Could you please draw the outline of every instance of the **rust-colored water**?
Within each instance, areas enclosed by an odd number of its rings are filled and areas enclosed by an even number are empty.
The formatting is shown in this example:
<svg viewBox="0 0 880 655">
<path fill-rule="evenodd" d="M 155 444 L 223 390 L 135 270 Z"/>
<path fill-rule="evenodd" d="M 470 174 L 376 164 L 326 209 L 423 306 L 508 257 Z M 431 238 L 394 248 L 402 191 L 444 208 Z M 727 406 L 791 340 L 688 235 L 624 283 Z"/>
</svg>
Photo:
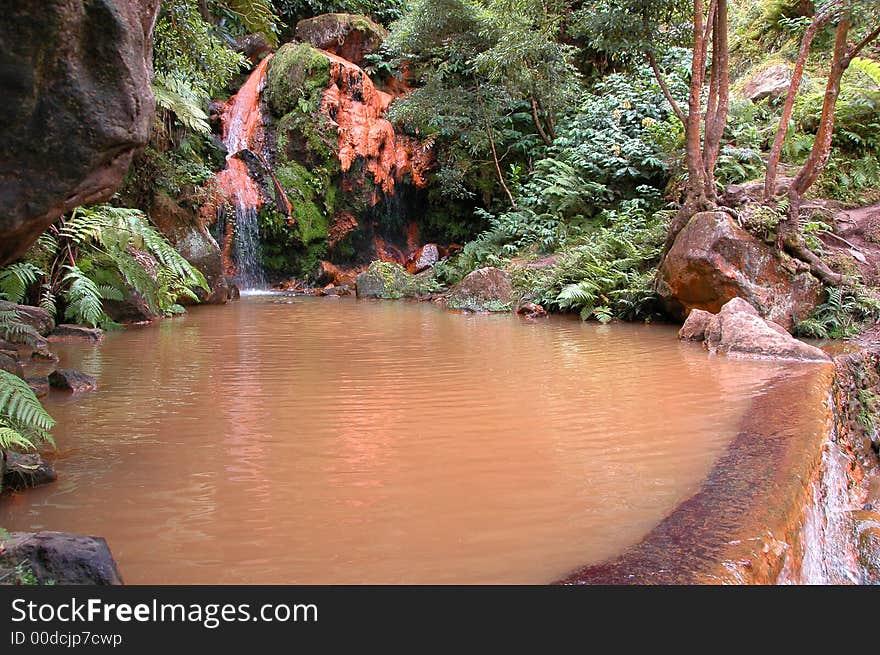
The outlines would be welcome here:
<svg viewBox="0 0 880 655">
<path fill-rule="evenodd" d="M 637 541 L 696 489 L 733 435 L 750 399 L 779 369 L 776 364 L 709 357 L 699 346 L 677 343 L 674 329 L 658 326 L 584 324 L 575 320 L 526 321 L 513 316 L 460 315 L 426 304 L 260 296 L 224 307 L 195 308 L 188 316 L 151 327 L 110 334 L 102 346 L 70 345 L 61 349 L 65 364 L 98 376 L 102 390 L 76 398 L 53 392 L 46 404 L 58 420 L 58 483 L 0 501 L 0 525 L 10 529 L 50 529 L 106 536 L 128 583 L 541 583 L 555 580 L 577 567 L 614 556 Z"/>
</svg>

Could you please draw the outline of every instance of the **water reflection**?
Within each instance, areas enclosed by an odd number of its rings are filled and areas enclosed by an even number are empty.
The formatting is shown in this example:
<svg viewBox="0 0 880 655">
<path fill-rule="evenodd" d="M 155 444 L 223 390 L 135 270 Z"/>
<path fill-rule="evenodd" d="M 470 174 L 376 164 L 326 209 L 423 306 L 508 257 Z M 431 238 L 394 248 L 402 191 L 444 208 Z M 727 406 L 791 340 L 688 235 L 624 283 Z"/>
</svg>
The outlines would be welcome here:
<svg viewBox="0 0 880 655">
<path fill-rule="evenodd" d="M 525 321 L 513 316 L 454 315 L 427 304 L 301 299 L 286 305 L 260 295 L 226 307 L 205 307 L 156 327 L 109 335 L 102 347 L 65 346 L 64 363 L 98 376 L 102 390 L 76 400 L 54 393 L 48 404 L 59 422 L 59 484 L 0 502 L 0 523 L 12 529 L 47 528 L 107 536 L 128 583 L 407 583 L 546 582 L 582 564 L 609 558 L 637 541 L 682 500 L 692 494 L 732 436 L 750 398 L 780 370 L 775 364 L 710 358 L 697 346 L 677 343 L 673 329 L 657 326 L 584 324 L 576 320 Z"/>
</svg>

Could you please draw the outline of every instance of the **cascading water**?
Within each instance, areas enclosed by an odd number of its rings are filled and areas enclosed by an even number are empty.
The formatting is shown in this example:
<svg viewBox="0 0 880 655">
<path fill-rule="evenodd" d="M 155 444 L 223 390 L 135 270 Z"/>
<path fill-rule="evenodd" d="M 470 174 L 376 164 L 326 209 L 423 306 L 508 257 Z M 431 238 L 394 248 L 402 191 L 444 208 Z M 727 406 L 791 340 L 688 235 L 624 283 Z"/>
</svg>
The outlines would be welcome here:
<svg viewBox="0 0 880 655">
<path fill-rule="evenodd" d="M 222 113 L 223 140 L 227 150 L 227 167 L 216 176 L 217 186 L 225 201 L 218 206 L 218 218 L 225 227 L 224 248 L 230 275 L 240 288 L 247 290 L 265 288 L 266 281 L 262 266 L 258 216 L 262 201 L 260 189 L 251 177 L 247 164 L 242 157 L 247 153 L 253 153 L 258 160 L 263 144 L 263 123 L 260 105 L 260 94 L 266 83 L 266 69 L 271 55 L 262 60 L 236 95 L 229 100 Z"/>
</svg>

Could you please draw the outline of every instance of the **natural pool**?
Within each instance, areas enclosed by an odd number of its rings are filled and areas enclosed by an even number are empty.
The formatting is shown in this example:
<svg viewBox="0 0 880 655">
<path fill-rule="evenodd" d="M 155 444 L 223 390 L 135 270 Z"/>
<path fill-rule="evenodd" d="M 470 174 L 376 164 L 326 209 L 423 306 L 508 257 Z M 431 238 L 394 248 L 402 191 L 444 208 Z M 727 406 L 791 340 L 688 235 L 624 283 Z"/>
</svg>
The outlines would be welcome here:
<svg viewBox="0 0 880 655">
<path fill-rule="evenodd" d="M 153 326 L 108 334 L 102 345 L 69 344 L 57 348 L 65 367 L 79 368 L 99 379 L 101 390 L 77 397 L 54 392 L 45 404 L 59 422 L 56 430 L 58 483 L 7 498 L 0 505 L 0 524 L 11 530 L 59 530 L 106 537 L 127 583 L 545 583 L 582 565 L 605 560 L 632 546 L 697 489 L 733 437 L 750 404 L 785 365 L 710 357 L 699 346 L 679 343 L 671 326 L 603 325 L 564 318 L 530 321 L 510 315 L 456 314 L 427 303 L 251 296 L 227 306 L 194 308 L 189 315 Z"/>
</svg>

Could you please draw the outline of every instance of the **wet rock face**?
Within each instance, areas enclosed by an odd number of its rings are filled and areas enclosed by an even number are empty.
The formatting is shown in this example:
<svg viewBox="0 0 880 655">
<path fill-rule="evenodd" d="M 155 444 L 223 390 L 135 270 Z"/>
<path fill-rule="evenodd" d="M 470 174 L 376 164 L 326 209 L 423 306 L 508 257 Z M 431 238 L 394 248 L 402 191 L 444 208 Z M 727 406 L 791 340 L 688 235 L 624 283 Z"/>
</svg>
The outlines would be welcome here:
<svg viewBox="0 0 880 655">
<path fill-rule="evenodd" d="M 322 15 L 300 21 L 296 27 L 296 37 L 301 41 L 308 43 L 316 48 L 333 53 L 359 66 L 363 65 L 365 56 L 376 52 L 387 37 L 388 33 L 383 27 L 365 16 L 340 13 Z"/>
<path fill-rule="evenodd" d="M 447 300 L 447 306 L 453 309 L 482 312 L 487 311 L 510 311 L 513 293 L 510 275 L 505 272 L 493 267 L 487 267 L 473 271 L 454 287 Z"/>
<path fill-rule="evenodd" d="M 152 221 L 181 255 L 204 275 L 210 290 L 197 289 L 196 292 L 201 302 L 211 304 L 224 304 L 230 296 L 229 284 L 226 278 L 222 252 L 219 245 L 198 216 L 182 207 L 169 196 L 161 192 L 156 195 L 150 215 Z"/>
<path fill-rule="evenodd" d="M 737 297 L 743 298 L 764 317 L 789 329 L 796 323 L 808 317 L 823 300 L 824 292 L 819 281 L 807 273 L 790 269 L 777 255 L 775 250 L 739 227 L 729 215 L 723 212 L 704 212 L 694 215 L 678 236 L 661 264 L 658 277 L 658 290 L 668 312 L 674 317 L 682 321 L 694 308 L 716 313 L 730 300 Z"/>
<path fill-rule="evenodd" d="M 110 199 L 121 183 L 135 151 L 146 144 L 155 107 L 151 89 L 151 37 L 159 0 L 20 0 L 5 7 L 0 29 L 0 68 L 3 72 L 5 117 L 0 132 L 0 265 L 18 257 L 60 214 L 82 204 Z"/>
<path fill-rule="evenodd" d="M 106 541 L 102 538 L 76 535 L 58 532 L 41 532 L 33 533 L 13 532 L 4 543 L 4 549 L 0 556 L 0 569 L 11 569 L 23 561 L 42 585 L 50 581 L 58 584 L 97 585 L 115 585 L 122 584 L 121 576 Z"/>
<path fill-rule="evenodd" d="M 694 310 L 679 335 L 682 340 L 703 341 L 710 352 L 746 359 L 783 359 L 807 362 L 830 362 L 831 358 L 820 349 L 795 339 L 782 326 L 762 318 L 754 307 L 741 298 L 735 298 L 724 305 L 719 313 L 713 316 L 699 310 Z"/>
</svg>

